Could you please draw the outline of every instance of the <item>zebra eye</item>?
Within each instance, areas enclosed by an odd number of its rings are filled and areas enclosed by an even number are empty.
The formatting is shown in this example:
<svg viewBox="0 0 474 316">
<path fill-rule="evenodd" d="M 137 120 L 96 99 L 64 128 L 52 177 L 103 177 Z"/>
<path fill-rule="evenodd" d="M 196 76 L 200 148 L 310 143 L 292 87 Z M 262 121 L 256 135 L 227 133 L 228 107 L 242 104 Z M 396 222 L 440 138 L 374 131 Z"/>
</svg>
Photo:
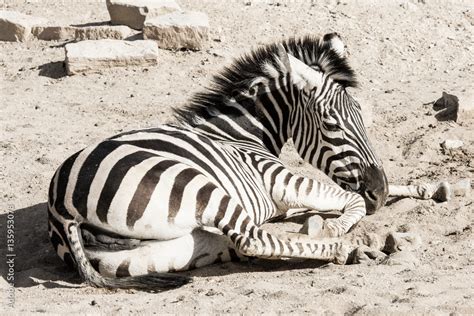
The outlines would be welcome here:
<svg viewBox="0 0 474 316">
<path fill-rule="evenodd" d="M 342 128 L 338 123 L 338 121 L 329 115 L 325 115 L 327 116 L 324 116 L 322 122 L 323 122 L 323 126 L 326 130 L 331 131 L 337 131 L 342 130 Z"/>
<path fill-rule="evenodd" d="M 329 131 L 335 132 L 336 131 L 342 130 L 342 128 L 339 124 L 335 123 L 336 124 L 325 122 L 323 122 L 324 126 L 325 129 Z"/>
</svg>

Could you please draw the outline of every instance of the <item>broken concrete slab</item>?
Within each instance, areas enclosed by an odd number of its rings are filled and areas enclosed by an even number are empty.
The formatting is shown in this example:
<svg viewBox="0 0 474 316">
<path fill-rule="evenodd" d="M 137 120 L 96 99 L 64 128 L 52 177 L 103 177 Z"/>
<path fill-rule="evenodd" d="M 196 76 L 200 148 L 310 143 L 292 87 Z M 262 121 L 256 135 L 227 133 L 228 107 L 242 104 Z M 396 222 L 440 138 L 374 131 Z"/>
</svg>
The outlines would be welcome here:
<svg viewBox="0 0 474 316">
<path fill-rule="evenodd" d="M 76 43 L 72 43 L 65 45 L 66 59 L 66 68 L 68 75 L 83 73 L 89 73 L 100 72 L 105 69 L 113 67 L 138 66 L 153 66 L 157 64 L 158 60 L 158 47 L 156 42 L 147 40 L 126 41 L 107 39 L 101 40 L 89 40 Z"/>
<path fill-rule="evenodd" d="M 37 38 L 41 40 L 68 40 L 72 39 L 79 40 L 88 40 L 111 39 L 126 39 L 137 34 L 137 31 L 123 25 L 113 25 L 105 23 L 85 26 L 37 26 L 32 28 L 32 34 Z"/>
<path fill-rule="evenodd" d="M 209 39 L 209 21 L 208 17 L 205 13 L 194 11 L 188 12 L 175 12 L 150 19 L 146 21 L 143 30 L 144 39 L 152 39 L 157 41 L 160 48 L 169 49 L 182 49 L 199 50 L 203 48 L 203 44 Z"/>
<path fill-rule="evenodd" d="M 6 11 L 0 10 L 0 40 L 5 41 L 25 41 L 31 38 L 31 30 L 33 26 L 43 25 L 47 23 L 46 19 L 23 14 L 19 12 L 13 11 Z"/>
<path fill-rule="evenodd" d="M 180 11 L 181 9 L 177 2 L 173 0 L 107 0 L 106 3 L 112 24 L 126 25 L 134 29 L 139 30 L 143 28 L 146 19 L 169 13 L 176 11 Z"/>
<path fill-rule="evenodd" d="M 80 27 L 76 28 L 75 35 L 75 40 L 88 40 L 111 39 L 125 39 L 134 35 L 138 32 L 124 25 L 97 25 L 93 26 Z"/>
<path fill-rule="evenodd" d="M 36 26 L 32 28 L 32 32 L 33 36 L 40 40 L 44 40 L 48 41 L 53 40 L 65 40 L 74 39 L 76 36 L 76 28 L 72 26 Z"/>
</svg>

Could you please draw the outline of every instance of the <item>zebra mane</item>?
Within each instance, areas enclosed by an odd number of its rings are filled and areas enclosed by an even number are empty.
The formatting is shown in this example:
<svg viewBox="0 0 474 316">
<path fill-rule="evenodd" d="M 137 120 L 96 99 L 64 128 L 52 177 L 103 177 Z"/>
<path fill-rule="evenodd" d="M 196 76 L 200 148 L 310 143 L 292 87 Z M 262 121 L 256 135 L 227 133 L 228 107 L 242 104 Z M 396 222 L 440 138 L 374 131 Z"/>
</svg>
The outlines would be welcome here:
<svg viewBox="0 0 474 316">
<path fill-rule="evenodd" d="M 354 72 L 347 62 L 346 58 L 342 57 L 330 46 L 330 42 L 314 36 L 307 36 L 300 38 L 292 38 L 279 42 L 269 44 L 255 49 L 249 53 L 235 59 L 231 65 L 226 67 L 213 77 L 211 85 L 202 92 L 196 93 L 184 107 L 172 109 L 179 123 L 192 126 L 199 125 L 202 121 L 214 116 L 213 113 L 219 113 L 234 112 L 230 107 L 225 105 L 226 101 L 235 95 L 236 91 L 247 91 L 251 83 L 257 78 L 274 78 L 285 75 L 288 71 L 278 55 L 278 48 L 280 44 L 284 47 L 287 53 L 292 55 L 309 66 L 323 72 L 344 87 L 357 87 L 357 81 Z"/>
</svg>

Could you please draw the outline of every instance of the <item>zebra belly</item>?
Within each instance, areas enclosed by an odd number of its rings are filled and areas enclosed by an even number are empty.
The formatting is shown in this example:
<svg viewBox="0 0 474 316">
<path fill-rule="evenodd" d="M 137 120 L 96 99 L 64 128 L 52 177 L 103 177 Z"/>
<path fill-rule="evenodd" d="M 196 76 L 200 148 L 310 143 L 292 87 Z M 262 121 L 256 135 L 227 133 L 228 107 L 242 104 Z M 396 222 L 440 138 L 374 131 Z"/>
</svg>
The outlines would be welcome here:
<svg viewBox="0 0 474 316">
<path fill-rule="evenodd" d="M 91 195 L 88 202 L 87 223 L 127 237 L 141 239 L 169 240 L 186 235 L 198 226 L 196 218 L 196 194 L 199 188 L 210 182 L 208 178 L 195 169 L 177 161 L 158 156 L 147 159 L 130 169 L 120 183 L 107 209 Z M 104 186 L 103 190 L 108 190 Z"/>
</svg>

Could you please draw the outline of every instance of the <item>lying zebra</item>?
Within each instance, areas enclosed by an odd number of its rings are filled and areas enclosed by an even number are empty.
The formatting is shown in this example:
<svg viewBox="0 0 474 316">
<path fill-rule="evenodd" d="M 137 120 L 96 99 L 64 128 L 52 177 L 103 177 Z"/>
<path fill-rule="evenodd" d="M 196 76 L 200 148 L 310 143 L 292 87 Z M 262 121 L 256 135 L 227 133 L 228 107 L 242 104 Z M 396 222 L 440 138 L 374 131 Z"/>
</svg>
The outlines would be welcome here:
<svg viewBox="0 0 474 316">
<path fill-rule="evenodd" d="M 367 213 L 372 214 L 385 204 L 388 188 L 385 173 L 368 140 L 362 119 L 360 106 L 348 93 L 346 88 L 356 86 L 355 76 L 345 57 L 344 46 L 338 34 L 327 34 L 321 38 L 307 37 L 288 40 L 259 48 L 238 59 L 214 78 L 214 84 L 203 92 L 195 95 L 186 107 L 176 110 L 178 124 L 120 134 L 83 149 L 66 160 L 55 173 L 50 186 L 48 204 L 50 238 L 59 256 L 67 263 L 76 267 L 84 280 L 92 286 L 152 289 L 177 286 L 187 281 L 185 277 L 165 273 L 186 270 L 219 262 L 244 259 L 249 256 L 268 258 L 309 258 L 344 264 L 356 247 L 336 237 L 342 236 Z M 321 235 L 330 239 L 283 240 L 262 230 L 259 225 L 293 208 L 306 208 L 319 211 L 338 210 L 343 214 L 338 218 L 324 220 Z M 291 137 L 302 158 L 324 172 L 341 187 L 330 186 L 290 172 L 278 158 L 281 148 Z"/>
</svg>

